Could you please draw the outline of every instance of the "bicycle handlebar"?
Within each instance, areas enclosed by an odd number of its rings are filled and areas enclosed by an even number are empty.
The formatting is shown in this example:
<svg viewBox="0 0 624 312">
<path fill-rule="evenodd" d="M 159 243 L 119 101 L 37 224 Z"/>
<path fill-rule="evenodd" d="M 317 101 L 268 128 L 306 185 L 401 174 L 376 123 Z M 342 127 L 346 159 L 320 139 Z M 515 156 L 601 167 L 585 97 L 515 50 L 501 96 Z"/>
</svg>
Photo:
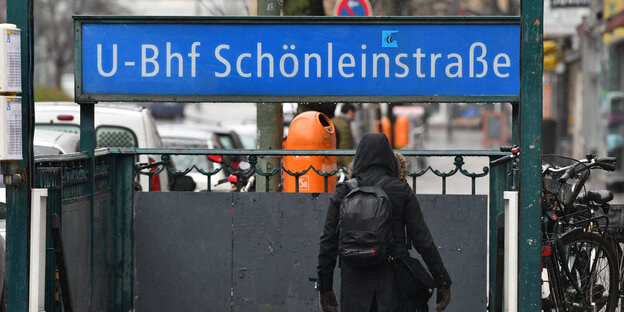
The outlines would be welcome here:
<svg viewBox="0 0 624 312">
<path fill-rule="evenodd" d="M 514 146 L 500 146 L 500 151 L 505 152 L 509 152 L 513 153 L 510 155 L 506 155 L 490 162 L 491 167 L 507 161 L 510 160 L 516 159 L 519 155 L 520 150 L 518 146 L 516 145 L 512 145 Z"/>
<path fill-rule="evenodd" d="M 578 160 L 578 162 L 585 165 L 585 169 L 589 170 L 598 167 L 604 170 L 611 171 L 615 171 L 616 167 L 615 168 L 616 157 L 608 157 L 596 158 L 589 154 L 586 159 L 582 159 Z M 564 174 L 558 178 L 558 182 L 562 183 L 577 173 L 577 168 L 575 167 L 576 163 L 570 166 L 555 168 L 548 166 L 544 167 L 543 173 L 550 172 L 559 172 L 564 171 Z"/>
<path fill-rule="evenodd" d="M 616 167 L 614 163 L 609 163 L 597 162 L 596 165 L 603 169 L 607 171 L 615 171 Z"/>
<path fill-rule="evenodd" d="M 603 157 L 599 158 L 596 158 L 597 163 L 598 162 L 605 163 L 615 164 L 616 162 L 616 157 Z"/>
<path fill-rule="evenodd" d="M 508 155 L 501 157 L 490 162 L 490 165 L 493 166 L 494 166 L 507 161 L 514 158 L 514 156 L 512 155 Z"/>
<path fill-rule="evenodd" d="M 500 146 L 500 148 L 499 148 L 501 152 L 511 152 L 515 154 L 519 152 L 519 147 L 517 145 L 514 145 L 510 146 Z"/>
<path fill-rule="evenodd" d="M 567 168 L 566 170 L 562 176 L 558 178 L 558 182 L 561 183 L 563 183 L 576 173 L 575 172 L 574 166 Z"/>
</svg>

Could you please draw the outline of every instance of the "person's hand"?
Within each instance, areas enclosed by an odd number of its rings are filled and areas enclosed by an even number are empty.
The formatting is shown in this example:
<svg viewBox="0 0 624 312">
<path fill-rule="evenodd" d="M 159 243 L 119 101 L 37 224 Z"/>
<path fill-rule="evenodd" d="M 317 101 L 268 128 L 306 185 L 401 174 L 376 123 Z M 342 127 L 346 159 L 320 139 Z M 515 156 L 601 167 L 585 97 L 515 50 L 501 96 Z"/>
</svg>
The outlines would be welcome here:
<svg viewBox="0 0 624 312">
<path fill-rule="evenodd" d="M 436 311 L 444 311 L 450 302 L 451 298 L 451 294 L 450 287 L 448 288 L 438 288 L 437 290 L 436 303 Z"/>
<path fill-rule="evenodd" d="M 338 310 L 338 303 L 336 297 L 336 296 L 333 290 L 329 290 L 325 291 L 319 292 L 319 303 L 322 311 L 325 312 L 337 312 Z"/>
</svg>

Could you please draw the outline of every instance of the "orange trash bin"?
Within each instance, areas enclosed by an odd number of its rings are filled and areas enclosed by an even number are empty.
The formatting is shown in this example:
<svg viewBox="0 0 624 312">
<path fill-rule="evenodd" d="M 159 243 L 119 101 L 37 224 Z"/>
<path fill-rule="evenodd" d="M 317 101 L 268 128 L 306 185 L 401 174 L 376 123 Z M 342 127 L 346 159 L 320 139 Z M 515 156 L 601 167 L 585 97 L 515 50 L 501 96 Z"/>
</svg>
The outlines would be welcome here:
<svg viewBox="0 0 624 312">
<path fill-rule="evenodd" d="M 391 123 L 388 117 L 384 116 L 382 117 L 381 118 L 381 125 L 382 131 L 386 136 L 389 142 L 391 141 L 391 131 L 390 133 L 391 127 Z M 374 133 L 379 133 L 379 122 L 375 121 Z"/>
<path fill-rule="evenodd" d="M 283 148 L 287 150 L 299 150 L 336 149 L 336 140 L 335 129 L 329 118 L 325 114 L 314 111 L 307 111 L 296 116 L 291 123 L 289 129 Z M 312 165 L 315 169 L 328 173 L 337 169 L 337 161 L 335 156 L 287 156 L 283 158 L 283 168 L 292 172 L 301 172 L 307 169 Z M 299 177 L 299 192 L 312 192 L 316 193 L 325 192 L 325 178 L 317 173 L 311 168 L 307 173 Z M 283 176 L 284 192 L 296 192 L 296 178 L 283 171 Z M 334 192 L 337 180 L 336 175 L 328 177 L 327 192 Z"/>
<path fill-rule="evenodd" d="M 404 147 L 408 145 L 409 143 L 410 121 L 408 117 L 403 115 L 399 115 L 395 120 L 394 129 L 394 147 L 399 149 Z"/>
</svg>

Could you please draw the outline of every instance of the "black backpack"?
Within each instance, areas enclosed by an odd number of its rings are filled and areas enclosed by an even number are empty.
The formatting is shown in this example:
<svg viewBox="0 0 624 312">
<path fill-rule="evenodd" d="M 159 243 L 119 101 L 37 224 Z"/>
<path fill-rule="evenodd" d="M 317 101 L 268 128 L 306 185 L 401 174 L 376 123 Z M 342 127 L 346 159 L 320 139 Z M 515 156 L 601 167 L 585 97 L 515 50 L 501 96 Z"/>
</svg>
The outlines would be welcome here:
<svg viewBox="0 0 624 312">
<path fill-rule="evenodd" d="M 391 178 L 387 177 L 378 182 L 375 186 L 363 186 L 359 187 L 356 179 L 351 179 L 345 182 L 351 189 L 344 199 L 340 207 L 340 219 L 338 227 L 339 237 L 339 253 L 342 263 L 356 267 L 368 267 L 377 266 L 386 261 L 389 254 L 392 239 L 391 220 L 392 209 L 389 198 L 380 186 Z"/>
</svg>

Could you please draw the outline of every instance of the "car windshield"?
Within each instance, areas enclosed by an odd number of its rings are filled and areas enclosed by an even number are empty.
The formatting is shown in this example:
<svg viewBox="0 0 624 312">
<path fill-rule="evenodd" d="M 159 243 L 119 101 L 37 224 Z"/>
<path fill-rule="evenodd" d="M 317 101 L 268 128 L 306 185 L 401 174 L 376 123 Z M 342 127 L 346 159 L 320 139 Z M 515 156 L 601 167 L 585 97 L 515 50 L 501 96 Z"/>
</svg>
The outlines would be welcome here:
<svg viewBox="0 0 624 312">
<path fill-rule="evenodd" d="M 174 168 L 178 171 L 183 171 L 195 165 L 199 169 L 206 171 L 213 171 L 214 169 L 213 163 L 208 159 L 206 155 L 170 155 Z M 205 141 L 194 138 L 178 137 L 166 137 L 162 137 L 163 144 L 165 148 L 184 149 L 204 149 L 208 148 Z"/>
<path fill-rule="evenodd" d="M 222 146 L 226 149 L 233 149 L 235 148 L 234 143 L 231 137 L 227 135 L 218 135 L 218 139 Z"/>
<path fill-rule="evenodd" d="M 199 169 L 206 171 L 213 171 L 214 169 L 212 164 L 205 155 L 171 155 L 171 159 L 177 171 L 182 171 L 192 167 L 194 165 Z"/>
<path fill-rule="evenodd" d="M 240 135 L 241 143 L 242 143 L 244 148 L 247 149 L 254 149 L 256 148 L 255 144 L 256 144 L 255 138 L 251 136 L 247 135 Z"/>
<path fill-rule="evenodd" d="M 55 131 L 72 133 L 80 135 L 80 127 L 76 125 L 68 124 L 37 124 L 34 126 L 38 129 Z"/>
</svg>

